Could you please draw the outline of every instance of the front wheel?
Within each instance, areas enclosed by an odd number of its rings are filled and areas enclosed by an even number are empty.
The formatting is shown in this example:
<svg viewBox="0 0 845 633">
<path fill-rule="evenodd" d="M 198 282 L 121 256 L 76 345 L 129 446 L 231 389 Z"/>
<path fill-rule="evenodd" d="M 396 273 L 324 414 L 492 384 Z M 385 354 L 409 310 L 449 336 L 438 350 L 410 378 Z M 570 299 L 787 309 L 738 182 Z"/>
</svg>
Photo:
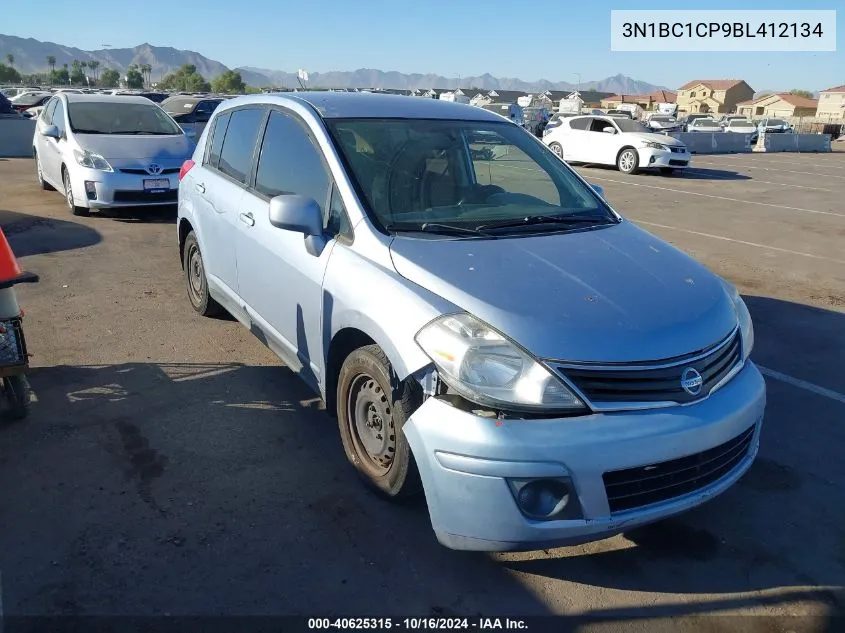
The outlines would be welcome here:
<svg viewBox="0 0 845 633">
<path fill-rule="evenodd" d="M 556 142 L 552 142 L 549 147 L 555 154 L 557 156 L 563 161 L 563 150 L 561 144 Z"/>
<path fill-rule="evenodd" d="M 619 153 L 617 160 L 617 167 L 620 172 L 627 174 L 635 174 L 639 165 L 639 159 L 637 151 L 632 148 L 628 148 Z"/>
<path fill-rule="evenodd" d="M 31 390 L 28 381 L 24 375 L 15 375 L 3 377 L 3 388 L 9 414 L 12 419 L 19 420 L 25 418 L 29 413 L 31 401 Z"/>
<path fill-rule="evenodd" d="M 396 383 L 389 360 L 378 345 L 369 345 L 353 351 L 343 363 L 338 380 L 337 413 L 340 435 L 347 458 L 367 484 L 387 498 L 398 499 L 417 493 L 422 487 L 409 445 L 402 431 L 402 427 L 421 401 L 418 392 L 409 381 Z"/>
</svg>

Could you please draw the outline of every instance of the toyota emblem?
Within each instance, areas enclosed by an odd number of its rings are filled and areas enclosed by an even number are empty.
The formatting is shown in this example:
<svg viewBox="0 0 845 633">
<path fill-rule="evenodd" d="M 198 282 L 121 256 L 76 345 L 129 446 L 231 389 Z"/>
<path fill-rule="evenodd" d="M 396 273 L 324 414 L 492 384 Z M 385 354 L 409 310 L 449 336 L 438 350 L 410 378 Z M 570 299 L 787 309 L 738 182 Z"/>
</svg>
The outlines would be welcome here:
<svg viewBox="0 0 845 633">
<path fill-rule="evenodd" d="M 685 392 L 692 396 L 696 396 L 700 394 L 703 384 L 703 379 L 700 373 L 695 368 L 689 367 L 683 371 L 681 378 L 681 386 Z"/>
<path fill-rule="evenodd" d="M 162 170 L 161 166 L 157 164 L 150 164 L 147 169 L 148 173 L 151 175 L 157 175 L 161 174 Z"/>
</svg>

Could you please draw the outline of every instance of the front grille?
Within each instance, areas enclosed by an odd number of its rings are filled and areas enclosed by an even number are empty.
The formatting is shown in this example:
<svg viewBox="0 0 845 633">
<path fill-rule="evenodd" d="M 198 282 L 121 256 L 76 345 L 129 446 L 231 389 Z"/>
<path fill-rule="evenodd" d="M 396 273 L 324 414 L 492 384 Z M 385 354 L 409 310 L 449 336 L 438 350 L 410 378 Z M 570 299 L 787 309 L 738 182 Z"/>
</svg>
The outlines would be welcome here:
<svg viewBox="0 0 845 633">
<path fill-rule="evenodd" d="M 752 426 L 740 435 L 725 443 L 705 451 L 692 455 L 656 464 L 604 473 L 603 480 L 610 508 L 612 514 L 669 500 L 707 487 L 734 470 L 748 454 L 756 426 Z"/>
<path fill-rule="evenodd" d="M 684 153 L 685 151 L 685 147 L 681 147 L 671 146 L 670 148 L 671 152 L 676 153 Z"/>
<path fill-rule="evenodd" d="M 171 189 L 160 193 L 155 193 L 143 191 L 114 191 L 113 202 L 138 203 L 156 203 L 165 204 L 177 202 L 178 197 L 178 189 Z"/>
<path fill-rule="evenodd" d="M 669 161 L 669 165 L 672 166 L 687 166 L 689 161 L 676 159 L 670 159 Z"/>
<path fill-rule="evenodd" d="M 140 168 L 122 168 L 118 170 L 123 173 L 137 175 L 152 176 L 146 169 Z M 180 169 L 178 166 L 174 168 L 167 168 L 163 169 L 160 173 L 162 175 L 167 175 L 172 174 L 179 173 Z M 159 175 L 155 175 L 155 177 Z"/>
<path fill-rule="evenodd" d="M 664 362 L 644 363 L 634 366 L 624 366 L 618 369 L 611 366 L 593 367 L 586 365 L 576 365 L 558 366 L 559 371 L 574 383 L 577 388 L 593 403 L 605 403 L 622 402 L 629 403 L 668 402 L 687 403 L 706 397 L 715 386 L 741 361 L 741 339 L 738 331 L 726 339 L 708 350 Z M 700 390 L 692 394 L 682 387 L 682 378 L 689 368 L 699 372 L 702 379 Z"/>
</svg>

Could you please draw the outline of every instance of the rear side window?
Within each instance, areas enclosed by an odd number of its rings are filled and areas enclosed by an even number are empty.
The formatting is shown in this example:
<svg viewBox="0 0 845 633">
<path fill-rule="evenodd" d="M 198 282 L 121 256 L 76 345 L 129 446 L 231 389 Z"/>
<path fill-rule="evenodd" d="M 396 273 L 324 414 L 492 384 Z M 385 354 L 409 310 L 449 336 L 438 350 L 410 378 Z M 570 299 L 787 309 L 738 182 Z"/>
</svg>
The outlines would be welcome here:
<svg viewBox="0 0 845 633">
<path fill-rule="evenodd" d="M 256 174 L 255 190 L 268 197 L 292 193 L 310 197 L 316 201 L 325 212 L 330 184 L 329 175 L 320 155 L 320 150 L 315 146 L 302 125 L 292 118 L 278 111 L 273 111 L 270 116 L 263 141 Z"/>
<path fill-rule="evenodd" d="M 217 117 L 215 121 L 211 136 L 211 144 L 210 149 L 206 158 L 206 164 L 211 166 L 217 168 L 224 139 L 231 115 L 227 113 Z"/>
<path fill-rule="evenodd" d="M 575 119 L 570 119 L 569 124 L 570 128 L 574 129 L 583 130 L 587 130 L 588 127 L 592 119 L 588 118 L 579 118 Z"/>
<path fill-rule="evenodd" d="M 264 116 L 264 110 L 256 108 L 246 108 L 232 112 L 220 155 L 218 168 L 221 172 L 242 183 L 246 183 L 250 168 L 259 128 Z"/>
</svg>

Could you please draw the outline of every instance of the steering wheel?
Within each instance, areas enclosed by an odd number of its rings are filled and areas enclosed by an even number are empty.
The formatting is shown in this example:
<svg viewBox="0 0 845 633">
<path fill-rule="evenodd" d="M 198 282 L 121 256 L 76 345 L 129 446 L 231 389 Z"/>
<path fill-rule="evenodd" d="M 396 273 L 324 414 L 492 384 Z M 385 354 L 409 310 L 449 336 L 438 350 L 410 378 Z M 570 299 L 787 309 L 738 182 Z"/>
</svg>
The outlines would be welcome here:
<svg viewBox="0 0 845 633">
<path fill-rule="evenodd" d="M 457 203 L 458 207 L 467 204 L 480 204 L 488 201 L 490 197 L 496 194 L 506 193 L 506 190 L 497 185 L 484 185 L 474 184 L 467 193 L 463 195 Z"/>
</svg>

